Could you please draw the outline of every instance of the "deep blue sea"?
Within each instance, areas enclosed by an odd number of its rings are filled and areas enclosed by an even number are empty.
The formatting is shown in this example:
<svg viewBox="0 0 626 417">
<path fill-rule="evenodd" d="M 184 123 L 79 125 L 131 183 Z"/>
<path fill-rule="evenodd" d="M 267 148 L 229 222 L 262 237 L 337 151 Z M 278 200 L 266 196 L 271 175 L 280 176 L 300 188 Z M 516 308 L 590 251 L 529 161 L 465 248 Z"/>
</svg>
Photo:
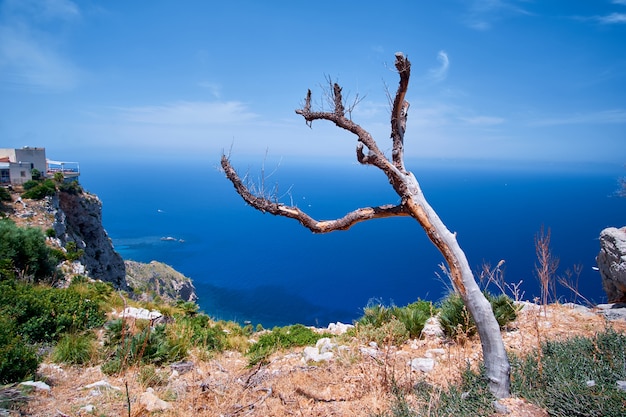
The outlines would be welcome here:
<svg viewBox="0 0 626 417">
<path fill-rule="evenodd" d="M 359 224 L 347 231 L 316 236 L 293 220 L 263 214 L 245 205 L 218 168 L 219 157 L 202 161 L 175 161 L 81 162 L 81 183 L 87 190 L 98 195 L 103 203 L 103 223 L 117 250 L 124 258 L 145 262 L 157 260 L 168 264 L 194 280 L 201 309 L 214 318 L 259 323 L 266 327 L 296 323 L 324 326 L 333 321 L 350 322 L 359 317 L 369 300 L 376 299 L 389 304 L 404 305 L 420 298 L 437 301 L 447 293 L 447 283 L 437 277 L 442 259 L 415 220 L 408 218 L 381 219 Z M 622 166 L 467 163 L 451 161 L 425 162 L 415 161 L 406 164 L 416 175 L 427 198 L 450 230 L 455 232 L 473 268 L 478 271 L 485 261 L 493 265 L 505 259 L 505 277 L 508 282 L 522 282 L 525 300 L 540 295 L 534 271 L 536 261 L 534 239 L 542 226 L 551 230 L 553 254 L 560 259 L 560 275 L 577 264 L 582 266 L 578 289 L 587 298 L 596 302 L 606 301 L 598 271 L 593 270 L 599 247 L 598 235 L 605 226 L 626 226 L 626 199 L 615 196 L 618 178 L 625 174 Z M 337 218 L 353 208 L 399 202 L 382 173 L 373 168 L 352 163 L 316 165 L 305 161 L 283 161 L 276 171 L 266 166 L 266 188 L 279 184 L 278 194 L 284 202 L 296 204 L 318 218 Z M 260 160 L 253 166 L 233 159 L 233 164 L 260 185 Z M 571 293 L 563 288 L 558 292 L 562 300 L 571 299 Z M 176 241 L 163 241 L 162 237 L 174 237 Z"/>
</svg>

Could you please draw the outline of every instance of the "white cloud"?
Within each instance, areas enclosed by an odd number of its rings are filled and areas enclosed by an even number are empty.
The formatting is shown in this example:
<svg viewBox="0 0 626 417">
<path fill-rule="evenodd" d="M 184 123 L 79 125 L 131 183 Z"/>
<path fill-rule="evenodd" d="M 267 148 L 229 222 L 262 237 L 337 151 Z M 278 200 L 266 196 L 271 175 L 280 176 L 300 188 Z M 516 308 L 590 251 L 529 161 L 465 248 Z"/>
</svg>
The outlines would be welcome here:
<svg viewBox="0 0 626 417">
<path fill-rule="evenodd" d="M 81 73 L 73 64 L 57 53 L 47 44 L 45 36 L 38 37 L 26 30 L 19 31 L 9 27 L 0 27 L 0 81 L 7 86 L 30 89 L 52 91 L 66 90 L 74 87 L 77 83 Z"/>
<path fill-rule="evenodd" d="M 69 0 L 8 0 L 4 6 L 4 11 L 14 16 L 20 15 L 26 19 L 45 20 L 70 20 L 79 18 L 81 14 L 77 5 L 73 2 Z"/>
<path fill-rule="evenodd" d="M 48 31 L 47 21 L 69 21 L 80 17 L 80 11 L 74 3 L 68 0 L 9 0 L 0 6 L 2 10 L 0 25 L 0 84 L 7 88 L 17 88 L 30 90 L 59 91 L 71 89 L 77 84 L 81 74 L 74 64 L 60 52 L 59 45 L 63 45 L 63 40 L 57 32 Z"/>
<path fill-rule="evenodd" d="M 626 0 L 613 0 L 612 3 L 615 4 L 622 5 L 626 6 Z"/>
<path fill-rule="evenodd" d="M 626 24 L 626 13 L 612 13 L 612 14 L 604 16 L 599 16 L 594 19 L 596 20 L 602 24 Z"/>
<path fill-rule="evenodd" d="M 240 123 L 254 119 L 258 116 L 249 110 L 243 103 L 234 101 L 228 102 L 198 102 L 181 101 L 158 106 L 129 107 L 117 109 L 124 121 L 136 123 L 168 125 L 207 125 Z"/>
<path fill-rule="evenodd" d="M 449 68 L 449 60 L 448 56 L 446 52 L 442 50 L 438 52 L 437 59 L 441 65 L 439 67 L 429 70 L 429 78 L 437 82 L 443 81 L 447 76 Z"/>
<path fill-rule="evenodd" d="M 202 81 L 198 83 L 198 85 L 203 88 L 209 90 L 212 96 L 218 99 L 221 97 L 221 85 L 217 83 L 206 81 Z"/>
<path fill-rule="evenodd" d="M 474 0 L 469 3 L 468 12 L 465 18 L 465 23 L 471 28 L 476 30 L 485 31 L 491 29 L 493 23 L 509 16 L 516 15 L 530 15 L 531 13 L 516 4 L 516 0 Z"/>
</svg>

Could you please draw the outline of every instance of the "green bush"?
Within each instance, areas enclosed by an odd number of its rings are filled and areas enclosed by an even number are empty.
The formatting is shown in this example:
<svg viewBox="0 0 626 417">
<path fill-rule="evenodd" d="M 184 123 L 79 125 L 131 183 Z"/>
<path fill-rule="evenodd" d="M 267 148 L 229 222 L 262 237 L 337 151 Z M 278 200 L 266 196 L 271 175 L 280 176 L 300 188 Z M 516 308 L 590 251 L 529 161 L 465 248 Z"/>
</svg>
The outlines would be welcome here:
<svg viewBox="0 0 626 417">
<path fill-rule="evenodd" d="M 626 393 L 618 388 L 616 381 L 626 381 L 626 335 L 608 329 L 589 338 L 578 337 L 565 341 L 549 341 L 542 344 L 540 356 L 535 353 L 524 358 L 512 358 L 512 392 L 546 409 L 551 416 L 622 417 L 626 415 Z M 593 386 L 588 386 L 587 381 L 594 381 Z"/>
<path fill-rule="evenodd" d="M 364 324 L 357 324 L 356 326 L 350 333 L 366 343 L 374 341 L 379 345 L 400 345 L 409 339 L 409 332 L 404 323 L 392 316 L 389 320 L 379 325 L 375 325 L 370 323 Z"/>
<path fill-rule="evenodd" d="M 0 313 L 0 384 L 6 384 L 20 381 L 27 377 L 35 374 L 39 361 L 34 348 L 26 344 L 24 339 L 16 330 L 16 326 L 10 316 Z"/>
<path fill-rule="evenodd" d="M 65 182 L 63 181 L 59 183 L 58 187 L 59 191 L 74 195 L 82 194 L 83 190 L 81 186 L 79 185 L 78 181 L 74 180 L 75 181 Z"/>
<path fill-rule="evenodd" d="M 52 196 L 56 194 L 56 185 L 54 181 L 49 179 L 42 181 L 29 181 L 24 184 L 24 188 L 26 191 L 22 194 L 22 198 L 36 200 L 40 200 L 47 196 Z"/>
<path fill-rule="evenodd" d="M 2 187 L 0 187 L 0 202 L 8 202 L 12 201 L 11 195 L 6 188 Z"/>
<path fill-rule="evenodd" d="M 471 336 L 476 333 L 476 327 L 474 321 L 466 308 L 459 294 L 451 293 L 441 302 L 440 309 L 439 320 L 445 335 L 452 338 L 455 338 L 461 335 Z M 496 319 L 501 328 L 505 327 L 507 324 L 516 319 L 517 315 L 517 308 L 509 297 L 505 295 L 495 296 L 489 293 L 485 293 L 486 298 L 490 303 Z"/>
<path fill-rule="evenodd" d="M 327 337 L 331 335 L 317 333 L 301 324 L 296 324 L 291 326 L 279 327 L 275 327 L 271 332 L 263 334 L 259 337 L 258 341 L 251 346 L 246 354 L 249 359 L 249 364 L 252 366 L 262 362 L 266 362 L 269 356 L 273 353 L 281 349 L 286 349 L 298 346 L 314 345 L 320 338 Z"/>
<path fill-rule="evenodd" d="M 7 269 L 11 267 L 22 275 L 32 277 L 35 281 L 50 280 L 55 269 L 55 261 L 48 246 L 46 245 L 44 236 L 40 229 L 32 227 L 27 227 L 23 228 L 16 226 L 13 221 L 6 219 L 0 219 L 0 259 L 2 267 L 0 267 L 0 279 L 5 279 L 14 274 L 8 273 Z"/>
<path fill-rule="evenodd" d="M 64 332 L 86 330 L 102 325 L 105 320 L 105 314 L 99 307 L 98 303 L 81 295 L 75 288 L 60 289 L 42 286 L 37 286 L 11 281 L 2 281 L 0 285 L 0 311 L 12 318 L 16 326 L 16 331 L 24 337 L 27 342 L 32 343 L 56 341 Z"/>
</svg>

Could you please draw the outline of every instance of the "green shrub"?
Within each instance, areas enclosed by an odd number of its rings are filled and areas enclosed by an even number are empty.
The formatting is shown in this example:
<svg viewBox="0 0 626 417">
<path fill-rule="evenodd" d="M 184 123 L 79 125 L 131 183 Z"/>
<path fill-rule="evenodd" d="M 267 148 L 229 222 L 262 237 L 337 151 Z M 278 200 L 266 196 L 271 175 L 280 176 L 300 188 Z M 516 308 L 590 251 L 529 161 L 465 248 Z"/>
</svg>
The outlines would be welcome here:
<svg viewBox="0 0 626 417">
<path fill-rule="evenodd" d="M 626 413 L 626 393 L 618 388 L 616 381 L 626 379 L 626 335 L 608 329 L 589 338 L 578 337 L 565 341 L 548 341 L 542 345 L 540 358 L 536 353 L 522 358 L 512 358 L 512 392 L 525 398 L 547 410 L 550 416 L 572 416 L 623 417 Z M 594 381 L 594 386 L 588 386 L 587 381 Z"/>
<path fill-rule="evenodd" d="M 87 364 L 91 361 L 95 354 L 95 348 L 93 334 L 89 333 L 78 333 L 70 332 L 63 335 L 59 340 L 55 346 L 52 355 L 53 362 L 75 365 L 80 365 Z"/>
<path fill-rule="evenodd" d="M 394 317 L 378 326 L 369 323 L 365 324 L 358 323 L 351 333 L 359 339 L 367 343 L 372 341 L 377 343 L 379 345 L 400 345 L 409 339 L 409 332 L 404 323 Z"/>
<path fill-rule="evenodd" d="M 54 181 L 49 179 L 42 181 L 29 181 L 24 184 L 24 188 L 26 191 L 22 194 L 22 198 L 36 200 L 40 200 L 47 196 L 52 196 L 56 194 L 56 185 Z"/>
<path fill-rule="evenodd" d="M 393 310 L 393 315 L 404 324 L 408 332 L 410 338 L 419 338 L 426 322 L 436 311 L 436 309 L 430 301 L 419 300 L 404 307 L 395 307 Z"/>
<path fill-rule="evenodd" d="M 7 384 L 23 380 L 28 376 L 34 375 L 39 364 L 39 360 L 33 347 L 26 344 L 22 336 L 16 332 L 15 325 L 9 316 L 0 313 L 0 384 Z"/>
<path fill-rule="evenodd" d="M 356 325 L 360 328 L 359 332 L 370 336 L 377 342 L 382 339 L 386 339 L 382 335 L 393 328 L 400 330 L 397 323 L 391 326 L 387 325 L 394 319 L 398 321 L 404 325 L 405 331 L 401 331 L 393 340 L 399 340 L 403 341 L 407 338 L 419 338 L 426 322 L 433 314 L 436 310 L 432 303 L 427 301 L 419 300 L 404 307 L 391 306 L 393 307 L 388 307 L 377 301 L 371 301 L 364 309 L 364 315 L 358 319 Z M 376 334 L 376 329 L 386 327 L 382 334 Z"/>
<path fill-rule="evenodd" d="M 55 263 L 48 246 L 46 245 L 44 236 L 40 229 L 32 227 L 27 227 L 23 228 L 16 226 L 13 221 L 6 219 L 0 219 L 0 260 L 3 266 L 0 270 L 0 278 L 7 279 L 7 269 L 10 263 L 14 270 L 25 276 L 32 277 L 34 281 L 51 280 L 52 274 L 54 273 Z"/>
<path fill-rule="evenodd" d="M 2 187 L 0 187 L 0 202 L 8 202 L 12 201 L 11 195 L 6 188 Z"/>
<path fill-rule="evenodd" d="M 281 349 L 287 349 L 293 347 L 300 346 L 313 345 L 321 338 L 331 336 L 327 334 L 320 334 L 315 332 L 309 328 L 299 324 L 282 327 L 275 327 L 271 332 L 263 334 L 259 337 L 258 341 L 251 346 L 246 354 L 249 358 L 249 364 L 252 366 L 260 362 L 266 362 L 269 356 L 273 353 Z"/>
<path fill-rule="evenodd" d="M 444 332 L 448 337 L 455 338 L 461 335 L 471 336 L 476 333 L 476 327 L 474 321 L 465 306 L 460 296 L 456 293 L 450 293 L 441 303 L 440 307 L 439 320 Z M 507 324 L 516 319 L 517 315 L 517 308 L 509 297 L 505 295 L 494 296 L 489 293 L 485 293 L 486 298 L 490 303 L 496 319 L 501 328 L 505 327 Z"/>
<path fill-rule="evenodd" d="M 74 181 L 67 182 L 63 181 L 59 183 L 58 187 L 59 191 L 74 195 L 82 194 L 83 190 L 81 186 L 79 185 L 78 181 L 74 180 Z"/>
<path fill-rule="evenodd" d="M 42 286 L 37 286 L 11 281 L 2 281 L 0 285 L 0 312 L 12 317 L 16 327 L 16 331 L 24 337 L 29 343 L 48 342 L 56 340 L 65 332 L 86 330 L 102 325 L 105 320 L 105 314 L 99 307 L 98 303 L 84 297 L 74 288 L 61 289 Z"/>
</svg>

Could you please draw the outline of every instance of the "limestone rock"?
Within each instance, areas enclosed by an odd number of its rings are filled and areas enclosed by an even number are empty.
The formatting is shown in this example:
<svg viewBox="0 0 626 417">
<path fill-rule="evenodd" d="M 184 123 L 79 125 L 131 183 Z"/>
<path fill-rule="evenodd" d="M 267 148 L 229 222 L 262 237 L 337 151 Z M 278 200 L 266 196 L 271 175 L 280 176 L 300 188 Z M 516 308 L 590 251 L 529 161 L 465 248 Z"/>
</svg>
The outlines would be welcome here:
<svg viewBox="0 0 626 417">
<path fill-rule="evenodd" d="M 414 358 L 410 363 L 411 369 L 415 371 L 420 371 L 426 373 L 431 372 L 434 368 L 435 364 L 435 360 L 431 358 Z"/>
<path fill-rule="evenodd" d="M 618 228 L 611 227 L 603 230 L 600 234 L 600 251 L 597 257 L 597 263 L 602 279 L 603 287 L 610 303 L 622 302 L 626 302 L 626 227 Z"/>
<path fill-rule="evenodd" d="M 172 405 L 169 403 L 160 399 L 154 392 L 153 388 L 148 388 L 145 392 L 141 394 L 139 401 L 149 412 L 159 411 L 163 411 L 172 408 Z"/>
</svg>

